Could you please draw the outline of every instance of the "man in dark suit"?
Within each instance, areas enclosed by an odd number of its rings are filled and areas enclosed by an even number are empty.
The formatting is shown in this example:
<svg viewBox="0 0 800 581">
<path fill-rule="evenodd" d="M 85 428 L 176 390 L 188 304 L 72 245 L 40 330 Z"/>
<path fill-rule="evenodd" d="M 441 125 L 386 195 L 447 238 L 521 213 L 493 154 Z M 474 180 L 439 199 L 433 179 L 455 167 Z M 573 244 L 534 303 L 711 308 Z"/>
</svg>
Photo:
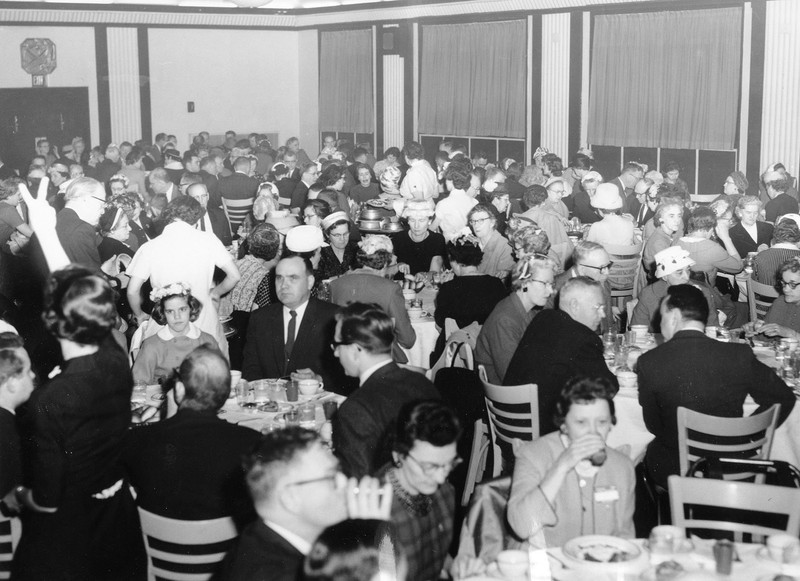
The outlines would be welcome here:
<svg viewBox="0 0 800 581">
<path fill-rule="evenodd" d="M 770 198 L 765 207 L 765 219 L 769 222 L 776 223 L 779 217 L 792 213 L 796 214 L 799 209 L 797 200 L 788 193 L 791 183 L 782 173 L 775 171 L 767 172 L 762 176 L 762 180 L 765 186 L 767 194 Z"/>
<path fill-rule="evenodd" d="M 210 205 L 210 196 L 206 186 L 202 183 L 193 183 L 187 189 L 187 194 L 197 200 L 203 206 L 206 211 L 205 215 L 198 222 L 196 226 L 200 230 L 213 232 L 225 247 L 231 245 L 232 237 L 229 223 L 223 211 Z"/>
<path fill-rule="evenodd" d="M 222 578 L 231 581 L 295 581 L 302 576 L 303 561 L 315 540 L 326 528 L 347 518 L 375 518 L 388 520 L 391 510 L 391 484 L 380 486 L 377 479 L 347 480 L 342 474 L 337 460 L 314 431 L 294 426 L 266 434 L 246 460 L 247 483 L 259 518 L 243 530 L 235 546 L 226 557 Z M 348 505 L 346 498 L 357 495 L 358 501 Z"/>
<path fill-rule="evenodd" d="M 307 162 L 300 166 L 301 179 L 296 185 L 291 195 L 290 208 L 299 210 L 307 200 L 308 192 L 309 188 L 316 182 L 319 172 L 317 164 L 313 162 Z"/>
<path fill-rule="evenodd" d="M 65 194 L 65 207 L 57 214 L 56 223 L 56 231 L 61 244 L 71 262 L 81 264 L 96 271 L 100 271 L 101 263 L 98 248 L 98 236 L 95 228 L 104 209 L 106 195 L 104 185 L 91 178 L 78 178 L 71 183 Z"/>
<path fill-rule="evenodd" d="M 258 431 L 230 423 L 218 417 L 217 413 L 227 399 L 231 388 L 230 369 L 221 352 L 203 345 L 190 353 L 179 367 L 180 380 L 175 382 L 174 397 L 178 405 L 175 415 L 145 428 L 130 431 L 124 455 L 124 463 L 132 484 L 137 492 L 137 503 L 148 511 L 174 519 L 197 520 L 234 516 L 239 522 L 246 523 L 254 516 L 247 498 L 241 459 L 260 439 Z"/>
<path fill-rule="evenodd" d="M 637 182 L 643 178 L 644 174 L 644 170 L 642 166 L 635 162 L 627 162 L 623 168 L 619 176 L 608 182 L 617 187 L 624 204 L 624 212 L 634 215 L 633 210 L 638 209 L 630 207 L 629 203 L 631 200 L 629 196 L 634 193 L 634 188 Z M 632 200 L 636 199 L 634 195 Z"/>
<path fill-rule="evenodd" d="M 439 399 L 439 394 L 431 382 L 422 374 L 398 367 L 392 360 L 391 352 L 394 335 L 394 327 L 391 317 L 376 304 L 351 303 L 338 314 L 334 340 L 335 352 L 348 376 L 358 378 L 360 386 L 342 405 L 333 419 L 333 436 L 335 447 L 345 473 L 357 478 L 374 473 L 391 459 L 387 437 L 400 409 L 404 404 L 421 399 Z"/>
<path fill-rule="evenodd" d="M 756 413 L 764 411 L 774 403 L 781 404 L 779 423 L 784 422 L 796 402 L 792 391 L 769 367 L 758 361 L 748 345 L 719 342 L 706 336 L 704 330 L 708 314 L 708 304 L 702 292 L 692 285 L 683 284 L 670 287 L 660 307 L 662 333 L 666 342 L 641 356 L 638 361 L 639 402 L 642 406 L 645 424 L 655 438 L 648 446 L 646 460 L 648 472 L 657 484 L 666 487 L 668 475 L 679 473 L 678 436 L 676 410 L 680 406 L 706 414 L 722 417 L 742 417 L 742 406 L 748 394 L 760 405 Z"/>
<path fill-rule="evenodd" d="M 234 162 L 234 173 L 228 177 L 224 177 L 219 180 L 219 193 L 222 199 L 234 202 L 249 201 L 249 205 L 237 206 L 228 211 L 232 231 L 237 231 L 239 226 L 250 211 L 259 186 L 258 180 L 248 175 L 250 167 L 250 161 L 248 157 L 239 157 Z"/>
<path fill-rule="evenodd" d="M 602 342 L 596 332 L 606 307 L 606 302 L 601 284 L 585 276 L 578 276 L 567 281 L 561 289 L 558 309 L 545 309 L 538 314 L 528 327 L 509 365 L 503 385 L 516 385 L 532 383 L 538 385 L 538 394 L 540 433 L 544 435 L 557 429 L 553 418 L 556 402 L 567 380 L 579 375 L 608 378 L 616 387 L 618 382 L 605 363 Z"/>
<path fill-rule="evenodd" d="M 773 225 L 758 219 L 762 204 L 757 196 L 746 195 L 739 198 L 736 208 L 736 214 L 740 221 L 729 230 L 730 238 L 740 257 L 745 258 L 750 252 L 757 252 L 769 247 L 773 234 Z"/>
<path fill-rule="evenodd" d="M 242 373 L 245 379 L 275 378 L 284 376 L 299 369 L 310 369 L 322 376 L 326 389 L 333 391 L 341 387 L 343 377 L 341 369 L 330 348 L 335 322 L 336 305 L 309 297 L 314 283 L 313 268 L 307 259 L 296 255 L 283 258 L 275 268 L 276 293 L 280 302 L 257 310 L 251 314 L 245 347 Z"/>
<path fill-rule="evenodd" d="M 148 176 L 149 185 L 153 195 L 163 194 L 166 198 L 166 202 L 169 203 L 178 197 L 183 195 L 178 187 L 172 181 L 166 169 L 158 167 L 152 170 Z"/>
<path fill-rule="evenodd" d="M 210 156 L 201 160 L 200 170 L 199 174 L 202 181 L 206 186 L 209 196 L 209 204 L 214 207 L 222 209 L 221 197 L 219 194 L 219 182 L 217 168 L 217 162 L 216 158 Z"/>
</svg>

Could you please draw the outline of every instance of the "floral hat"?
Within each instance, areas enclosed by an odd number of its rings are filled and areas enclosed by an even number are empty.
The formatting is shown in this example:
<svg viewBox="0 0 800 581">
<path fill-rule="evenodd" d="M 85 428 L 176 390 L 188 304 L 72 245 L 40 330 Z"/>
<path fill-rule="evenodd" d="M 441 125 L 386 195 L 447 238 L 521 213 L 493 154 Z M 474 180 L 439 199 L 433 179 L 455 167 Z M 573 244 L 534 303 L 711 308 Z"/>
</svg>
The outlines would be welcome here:
<svg viewBox="0 0 800 581">
<path fill-rule="evenodd" d="M 187 283 L 179 282 L 175 282 L 163 287 L 153 289 L 150 294 L 150 301 L 157 302 L 167 297 L 175 295 L 188 296 L 191 294 L 191 288 Z"/>
<path fill-rule="evenodd" d="M 390 238 L 385 235 L 368 235 L 359 242 L 359 248 L 368 255 L 372 255 L 381 250 L 384 250 L 390 253 L 393 253 L 393 245 Z"/>
</svg>

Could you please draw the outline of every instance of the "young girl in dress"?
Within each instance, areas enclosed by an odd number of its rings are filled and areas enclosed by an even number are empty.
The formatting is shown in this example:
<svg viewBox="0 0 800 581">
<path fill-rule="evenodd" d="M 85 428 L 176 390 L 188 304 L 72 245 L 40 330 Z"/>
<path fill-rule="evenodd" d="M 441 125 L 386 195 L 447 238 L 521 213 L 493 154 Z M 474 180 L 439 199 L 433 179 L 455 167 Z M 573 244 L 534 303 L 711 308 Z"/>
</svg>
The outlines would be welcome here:
<svg viewBox="0 0 800 581">
<path fill-rule="evenodd" d="M 190 287 L 184 283 L 175 283 L 152 291 L 150 297 L 154 304 L 152 319 L 164 327 L 154 335 L 145 339 L 132 368 L 134 381 L 143 381 L 154 384 L 160 378 L 167 378 L 175 368 L 179 367 L 186 356 L 198 346 L 205 345 L 218 349 L 218 345 L 213 336 L 200 330 L 193 322 L 197 320 L 203 305 L 191 293 Z"/>
</svg>

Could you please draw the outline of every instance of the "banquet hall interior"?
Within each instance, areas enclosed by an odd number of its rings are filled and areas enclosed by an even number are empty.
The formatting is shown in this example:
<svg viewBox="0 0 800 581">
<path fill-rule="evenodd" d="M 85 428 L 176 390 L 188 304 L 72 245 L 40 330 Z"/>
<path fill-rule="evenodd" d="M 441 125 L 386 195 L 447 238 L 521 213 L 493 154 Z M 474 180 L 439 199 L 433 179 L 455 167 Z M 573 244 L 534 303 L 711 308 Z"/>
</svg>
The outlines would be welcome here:
<svg viewBox="0 0 800 581">
<path fill-rule="evenodd" d="M 800 580 L 800 226 L 800 0 L 0 0 L 0 351 L 0 580 L 490 580 L 671 579 Z"/>
</svg>

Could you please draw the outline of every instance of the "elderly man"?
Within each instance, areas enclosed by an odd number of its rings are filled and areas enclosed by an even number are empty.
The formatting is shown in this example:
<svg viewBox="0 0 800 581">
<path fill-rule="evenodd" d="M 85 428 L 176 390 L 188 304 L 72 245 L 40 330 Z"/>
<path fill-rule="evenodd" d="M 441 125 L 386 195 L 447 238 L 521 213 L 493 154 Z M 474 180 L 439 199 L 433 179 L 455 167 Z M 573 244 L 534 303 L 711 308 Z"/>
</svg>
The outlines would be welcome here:
<svg viewBox="0 0 800 581">
<path fill-rule="evenodd" d="M 164 195 L 168 204 L 175 199 L 183 195 L 172 181 L 168 172 L 163 168 L 155 168 L 148 176 L 151 190 L 154 195 Z"/>
<path fill-rule="evenodd" d="M 191 352 L 182 362 L 174 386 L 174 398 L 178 407 L 174 415 L 147 428 L 130 431 L 123 459 L 131 482 L 137 493 L 137 504 L 148 511 L 171 518 L 185 520 L 211 519 L 232 515 L 244 523 L 253 511 L 247 501 L 241 459 L 259 440 L 260 434 L 255 430 L 230 423 L 216 416 L 227 399 L 231 388 L 230 368 L 220 351 L 203 346 Z"/>
<path fill-rule="evenodd" d="M 127 295 L 130 306 L 139 323 L 149 318 L 142 310 L 141 287 L 149 278 L 153 288 L 163 287 L 174 282 L 182 282 L 191 288 L 193 296 L 199 300 L 203 306 L 196 324 L 202 330 L 214 336 L 223 351 L 227 351 L 227 343 L 217 316 L 217 306 L 220 297 L 230 291 L 241 277 L 231 255 L 212 233 L 199 231 L 195 226 L 205 213 L 198 200 L 182 195 L 168 204 L 162 216 L 166 225 L 161 235 L 141 246 L 134 256 L 126 272 L 131 277 L 128 286 Z M 215 267 L 223 271 L 226 277 L 214 287 L 213 280 Z"/>
<path fill-rule="evenodd" d="M 56 231 L 60 242 L 71 262 L 80 264 L 99 271 L 101 267 L 101 263 L 98 247 L 98 236 L 95 228 L 103 212 L 106 199 L 105 189 L 102 184 L 91 178 L 80 178 L 72 181 L 65 194 L 65 207 L 57 214 Z"/>
<path fill-rule="evenodd" d="M 105 152 L 105 158 L 99 163 L 95 169 L 95 178 L 103 184 L 107 184 L 110 178 L 118 172 L 122 167 L 120 152 L 118 146 L 112 143 L 107 146 Z"/>
<path fill-rule="evenodd" d="M 15 333 L 3 331 L 0 335 L 0 512 L 7 516 L 19 512 L 20 506 L 17 499 L 22 493 L 17 493 L 17 489 L 23 489 L 21 446 L 16 419 L 16 409 L 28 400 L 34 387 L 30 358 L 23 347 L 23 340 Z"/>
<path fill-rule="evenodd" d="M 219 169 L 218 160 L 221 166 L 221 155 L 214 157 L 210 155 L 201 160 L 200 165 L 200 170 L 199 174 L 204 185 L 206 185 L 210 198 L 210 204 L 215 207 L 222 209 L 222 204 L 218 189 L 219 187 L 219 178 L 218 180 Z"/>
<path fill-rule="evenodd" d="M 392 360 L 391 350 L 394 337 L 394 325 L 391 318 L 376 304 L 351 303 L 338 314 L 334 340 L 335 353 L 348 376 L 358 378 L 360 387 L 342 404 L 333 421 L 333 442 L 345 473 L 359 478 L 374 473 L 391 459 L 387 437 L 401 407 L 408 402 L 420 399 L 439 399 L 439 393 L 424 375 L 398 367 Z"/>
<path fill-rule="evenodd" d="M 706 336 L 704 330 L 708 315 L 708 305 L 702 291 L 690 285 L 678 285 L 669 288 L 660 308 L 662 333 L 666 342 L 641 356 L 638 361 L 639 398 L 647 428 L 655 437 L 648 447 L 645 460 L 649 475 L 658 484 L 666 488 L 668 476 L 679 472 L 677 419 L 676 410 L 680 406 L 706 414 L 722 417 L 742 417 L 744 399 L 750 394 L 759 406 L 757 413 L 764 411 L 774 403 L 781 404 L 779 420 L 780 424 L 787 418 L 795 403 L 795 397 L 792 391 L 772 370 L 757 359 L 749 345 L 719 342 Z"/>
<path fill-rule="evenodd" d="M 334 391 L 340 388 L 342 376 L 340 368 L 329 346 L 333 337 L 334 317 L 338 307 L 330 303 L 310 297 L 314 282 L 313 267 L 307 258 L 295 255 L 285 257 L 279 261 L 275 269 L 275 285 L 279 303 L 269 305 L 252 312 L 248 325 L 242 370 L 245 379 L 275 378 L 284 376 L 299 369 L 310 369 L 322 376 L 326 389 Z"/>
<path fill-rule="evenodd" d="M 408 199 L 430 199 L 438 196 L 438 184 L 436 173 L 425 158 L 425 149 L 419 142 L 411 141 L 402 150 L 409 168 L 400 186 L 400 195 Z"/>
<path fill-rule="evenodd" d="M 572 254 L 572 267 L 556 277 L 555 282 L 555 291 L 548 300 L 546 308 L 556 308 L 560 297 L 559 292 L 568 280 L 581 276 L 587 277 L 598 282 L 602 285 L 605 298 L 605 315 L 601 322 L 601 331 L 605 333 L 613 320 L 614 314 L 611 299 L 611 290 L 608 281 L 608 274 L 613 263 L 603 246 L 595 242 L 581 241 L 575 247 Z"/>
<path fill-rule="evenodd" d="M 309 188 L 316 182 L 319 174 L 319 169 L 316 163 L 312 162 L 306 162 L 299 167 L 300 179 L 296 184 L 291 195 L 289 207 L 295 212 L 299 212 L 308 197 Z"/>
<path fill-rule="evenodd" d="M 572 244 L 567 235 L 567 228 L 568 224 L 564 218 L 554 212 L 547 210 L 544 205 L 548 198 L 547 190 L 542 185 L 532 185 L 525 189 L 523 196 L 523 203 L 529 209 L 518 216 L 532 221 L 545 231 L 551 244 L 552 251 L 557 255 L 560 262 L 559 266 L 563 268 L 573 248 Z"/>
<path fill-rule="evenodd" d="M 555 404 L 566 381 L 578 375 L 607 378 L 617 387 L 617 380 L 607 367 L 603 355 L 603 345 L 596 331 L 606 309 L 606 301 L 601 283 L 584 276 L 578 276 L 567 281 L 560 291 L 559 308 L 555 310 L 546 309 L 539 313 L 528 327 L 509 364 L 503 385 L 514 385 L 534 383 L 538 386 L 539 418 L 540 435 L 557 430 L 554 422 Z"/>
<path fill-rule="evenodd" d="M 224 246 L 229 246 L 232 241 L 232 236 L 229 223 L 224 213 L 224 211 L 216 207 L 209 205 L 210 196 L 207 187 L 204 183 L 193 183 L 187 187 L 186 194 L 199 202 L 205 211 L 204 216 L 197 222 L 197 228 L 203 231 L 211 232 L 221 241 Z"/>
<path fill-rule="evenodd" d="M 790 180 L 781 173 L 777 171 L 769 171 L 762 175 L 762 181 L 764 184 L 767 194 L 770 199 L 765 206 L 765 219 L 769 222 L 775 223 L 777 219 L 785 214 L 794 213 L 798 213 L 798 203 L 797 199 L 789 195 L 788 191 L 791 186 Z"/>
<path fill-rule="evenodd" d="M 268 580 L 273 581 L 296 581 L 302 577 L 303 562 L 313 543 L 325 528 L 348 518 L 375 518 L 387 520 L 391 510 L 392 487 L 389 483 L 381 487 L 376 479 L 366 478 L 357 483 L 354 479 L 347 480 L 341 472 L 337 460 L 314 431 L 295 426 L 267 434 L 245 460 L 247 483 L 259 518 L 243 530 L 235 548 L 227 555 L 223 578 L 232 581 Z"/>
</svg>

